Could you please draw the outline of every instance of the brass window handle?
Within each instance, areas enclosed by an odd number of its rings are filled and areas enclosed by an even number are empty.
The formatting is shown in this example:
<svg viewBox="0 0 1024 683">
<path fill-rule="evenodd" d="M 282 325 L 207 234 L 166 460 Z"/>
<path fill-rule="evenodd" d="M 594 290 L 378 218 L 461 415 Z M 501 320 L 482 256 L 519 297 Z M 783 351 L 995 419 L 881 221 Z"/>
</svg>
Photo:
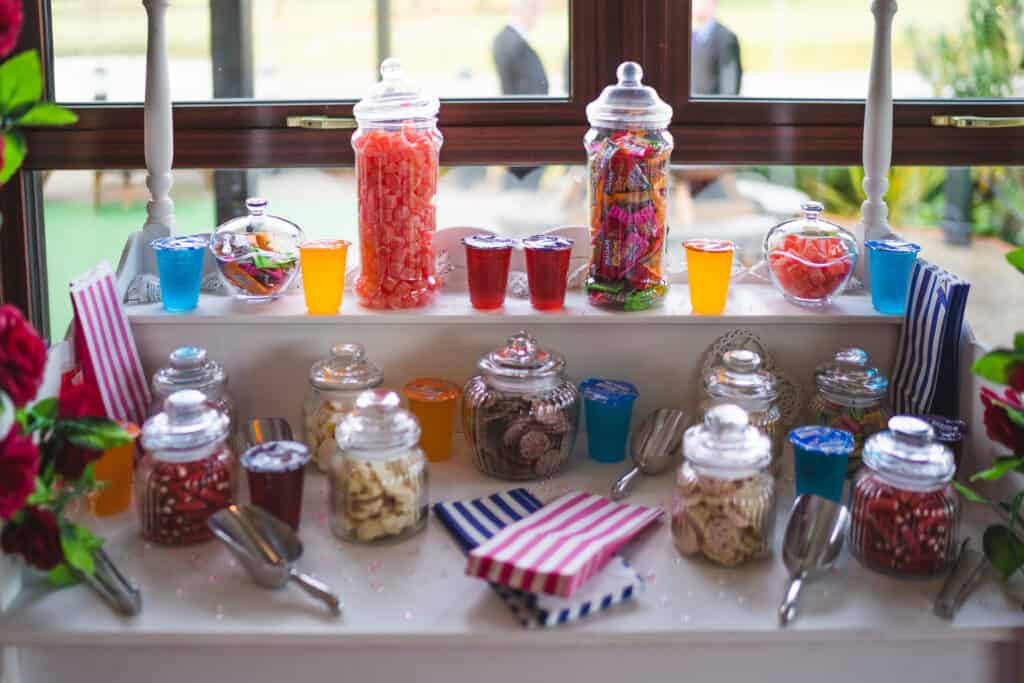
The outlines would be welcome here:
<svg viewBox="0 0 1024 683">
<path fill-rule="evenodd" d="M 288 128 L 299 128 L 323 130 L 324 129 L 354 129 L 358 126 L 355 118 L 347 118 L 320 116 L 289 116 L 286 120 L 286 124 Z"/>
<path fill-rule="evenodd" d="M 987 128 L 991 129 L 998 128 L 1024 127 L 1024 117 L 991 117 L 956 115 L 936 115 L 931 117 L 931 125 L 938 127 L 973 128 Z"/>
</svg>

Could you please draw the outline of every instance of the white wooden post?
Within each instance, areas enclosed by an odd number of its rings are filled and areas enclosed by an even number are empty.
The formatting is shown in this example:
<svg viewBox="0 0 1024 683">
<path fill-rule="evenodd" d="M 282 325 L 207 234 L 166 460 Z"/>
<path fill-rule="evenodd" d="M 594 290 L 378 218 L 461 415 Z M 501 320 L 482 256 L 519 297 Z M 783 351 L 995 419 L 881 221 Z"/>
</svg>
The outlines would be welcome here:
<svg viewBox="0 0 1024 683">
<path fill-rule="evenodd" d="M 888 188 L 888 173 L 891 165 L 893 121 L 891 46 L 892 21 L 897 10 L 896 0 L 873 0 L 871 10 L 874 16 L 875 25 L 868 91 L 866 100 L 863 139 L 863 163 L 865 174 L 863 182 L 863 188 L 867 196 L 861 207 L 861 219 L 855 230 L 861 247 L 861 257 L 858 267 L 858 273 L 864 283 L 868 285 L 867 255 L 864 249 L 864 241 L 875 239 L 884 239 L 892 234 L 888 221 L 888 208 L 884 198 Z"/>
</svg>

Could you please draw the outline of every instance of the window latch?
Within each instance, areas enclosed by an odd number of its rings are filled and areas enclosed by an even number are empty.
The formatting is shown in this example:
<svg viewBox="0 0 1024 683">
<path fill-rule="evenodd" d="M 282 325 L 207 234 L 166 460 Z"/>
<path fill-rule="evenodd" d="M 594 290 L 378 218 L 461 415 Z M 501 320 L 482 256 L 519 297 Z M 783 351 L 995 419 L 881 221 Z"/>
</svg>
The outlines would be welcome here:
<svg viewBox="0 0 1024 683">
<path fill-rule="evenodd" d="M 353 118 L 329 117 L 325 116 L 289 116 L 286 120 L 286 124 L 288 128 L 299 128 L 323 130 L 326 129 L 354 129 L 358 126 L 356 120 Z"/>
<path fill-rule="evenodd" d="M 1001 128 L 1024 127 L 1024 117 L 994 117 L 951 115 L 936 115 L 931 117 L 931 125 L 937 127 L 972 128 L 985 128 L 992 129 Z"/>
</svg>

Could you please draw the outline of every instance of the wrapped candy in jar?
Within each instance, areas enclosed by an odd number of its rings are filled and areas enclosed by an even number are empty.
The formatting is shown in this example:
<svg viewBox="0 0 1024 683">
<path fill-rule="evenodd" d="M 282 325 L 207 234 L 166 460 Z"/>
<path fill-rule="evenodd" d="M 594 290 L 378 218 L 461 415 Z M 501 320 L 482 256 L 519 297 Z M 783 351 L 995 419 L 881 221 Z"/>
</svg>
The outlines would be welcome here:
<svg viewBox="0 0 1024 683">
<path fill-rule="evenodd" d="M 766 557 L 770 552 L 775 515 L 776 491 L 775 480 L 770 472 L 771 446 L 768 437 L 749 422 L 746 412 L 736 405 L 723 404 L 712 407 L 705 415 L 702 423 L 689 428 L 685 434 L 683 446 L 685 461 L 678 471 L 672 511 L 672 534 L 677 551 L 686 556 L 701 556 L 724 566 L 737 566 L 751 560 Z"/>
<path fill-rule="evenodd" d="M 184 545 L 206 541 L 213 537 L 206 521 L 210 516 L 233 503 L 235 483 L 233 472 L 234 456 L 228 444 L 229 418 L 197 390 L 185 390 L 174 393 L 165 400 L 164 411 L 147 420 L 141 433 L 143 455 L 136 478 L 136 498 L 142 535 L 147 540 L 163 545 Z"/>
<path fill-rule="evenodd" d="M 849 348 L 837 352 L 832 361 L 818 366 L 815 372 L 817 392 L 810 402 L 810 420 L 815 424 L 831 427 L 849 432 L 854 437 L 854 449 L 849 458 L 848 473 L 849 477 L 859 468 L 862 448 L 867 438 L 883 429 L 890 415 L 886 403 L 889 382 L 879 370 L 868 365 L 868 354 L 861 349 Z"/>
<path fill-rule="evenodd" d="M 366 359 L 363 344 L 336 344 L 331 349 L 330 355 L 314 363 L 309 372 L 310 390 L 303 407 L 304 419 L 304 439 L 318 468 L 322 471 L 327 471 L 337 450 L 336 429 L 346 415 L 354 409 L 357 397 L 364 391 L 379 386 L 383 380 L 382 371 Z"/>
<path fill-rule="evenodd" d="M 663 272 L 662 261 L 666 248 L 666 227 L 669 193 L 668 173 L 673 140 L 668 130 L 673 111 L 652 88 L 642 85 L 643 70 L 637 63 L 627 62 L 618 67 L 618 84 L 607 87 L 598 99 L 587 106 L 587 114 L 591 128 L 584 140 L 589 169 L 588 195 L 590 219 L 591 251 L 586 289 L 590 303 L 626 310 L 643 310 L 660 303 L 666 294 L 668 285 Z"/>
<path fill-rule="evenodd" d="M 329 499 L 331 528 L 335 535 L 344 540 L 364 543 L 405 538 L 425 529 L 428 511 L 427 466 L 425 455 L 418 445 L 420 428 L 415 416 L 400 407 L 401 399 L 397 393 L 382 389 L 363 392 L 357 400 L 355 410 L 346 416 L 337 429 L 338 450 L 330 470 Z"/>
<path fill-rule="evenodd" d="M 565 363 L 562 356 L 541 347 L 536 339 L 523 331 L 507 339 L 506 345 L 484 356 L 477 364 L 482 373 L 469 381 L 463 389 L 463 429 L 472 451 L 475 465 L 484 474 L 507 480 L 531 480 L 544 478 L 558 472 L 571 456 L 577 433 L 579 417 L 579 394 L 575 386 L 563 374 Z"/>
<path fill-rule="evenodd" d="M 200 391 L 212 403 L 229 417 L 232 432 L 237 426 L 232 399 L 228 392 L 228 377 L 222 365 L 209 358 L 206 349 L 192 346 L 184 346 L 176 349 L 169 355 L 168 365 L 156 371 L 151 379 L 152 399 L 150 415 L 155 415 L 161 411 L 167 398 L 173 393 L 188 389 Z"/>
<path fill-rule="evenodd" d="M 896 416 L 889 420 L 888 429 L 869 438 L 863 449 L 863 466 L 854 480 L 851 496 L 851 516 L 850 539 L 851 552 L 864 566 L 877 571 L 901 577 L 931 577 L 946 570 L 957 557 L 960 502 L 951 482 L 956 470 L 952 452 L 944 445 L 935 440 L 931 426 L 925 421 L 910 416 Z"/>
<path fill-rule="evenodd" d="M 438 287 L 433 242 L 436 225 L 435 197 L 439 170 L 439 156 L 443 138 L 437 127 L 438 98 L 426 96 L 406 80 L 400 62 L 392 57 L 381 64 L 382 79 L 365 98 L 355 105 L 354 113 L 359 126 L 352 138 L 357 174 L 361 268 L 355 289 L 362 306 L 379 309 L 399 309 L 419 307 L 430 303 Z"/>
</svg>

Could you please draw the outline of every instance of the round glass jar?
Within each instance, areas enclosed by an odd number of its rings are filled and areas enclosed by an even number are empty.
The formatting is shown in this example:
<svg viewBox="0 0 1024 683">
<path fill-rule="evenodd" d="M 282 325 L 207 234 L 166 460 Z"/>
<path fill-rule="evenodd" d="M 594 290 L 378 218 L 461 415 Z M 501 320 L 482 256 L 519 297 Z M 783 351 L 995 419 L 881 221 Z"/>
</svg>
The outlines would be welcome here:
<svg viewBox="0 0 1024 683">
<path fill-rule="evenodd" d="M 404 69 L 397 59 L 389 58 L 380 65 L 381 80 L 353 109 L 359 127 L 352 137 L 357 175 L 361 269 L 355 288 L 360 305 L 377 309 L 400 309 L 420 307 L 429 304 L 438 288 L 433 241 L 436 225 L 435 201 L 443 136 L 436 125 L 440 104 L 436 97 L 424 95 L 421 90 L 406 79 Z"/>
<path fill-rule="evenodd" d="M 584 138 L 589 170 L 588 197 L 592 249 L 585 289 L 592 304 L 626 310 L 644 310 L 662 302 L 668 289 L 662 262 L 666 249 L 670 157 L 675 142 L 668 130 L 673 112 L 653 88 L 642 84 L 643 70 L 639 64 L 625 61 L 617 70 L 618 83 L 605 88 L 601 95 L 586 108 L 591 128 Z"/>
<path fill-rule="evenodd" d="M 762 359 L 758 353 L 744 349 L 737 349 L 723 353 L 721 365 L 712 368 L 705 377 L 703 383 L 705 398 L 701 405 L 701 414 L 706 413 L 712 406 L 728 403 L 738 405 L 747 412 L 750 423 L 765 432 L 771 440 L 773 469 L 780 467 L 785 438 L 785 431 L 781 423 L 781 414 L 778 402 L 778 380 L 772 373 L 761 369 Z"/>
<path fill-rule="evenodd" d="M 464 387 L 462 402 L 463 428 L 477 468 L 486 475 L 508 480 L 532 480 L 544 478 L 558 472 L 572 455 L 578 428 L 579 414 L 579 394 L 575 386 L 563 376 L 565 364 L 562 356 L 541 347 L 536 339 L 523 331 L 508 338 L 506 345 L 484 356 L 477 364 L 482 374 L 473 377 Z"/>
<path fill-rule="evenodd" d="M 426 524 L 428 512 L 427 465 L 425 455 L 418 445 L 420 428 L 415 416 L 400 407 L 401 399 L 396 392 L 376 388 L 359 394 L 355 409 L 344 418 L 337 430 L 338 451 L 329 472 L 329 517 L 333 533 L 343 540 L 364 543 L 403 539 L 422 531 Z"/>
<path fill-rule="evenodd" d="M 210 516 L 233 503 L 235 498 L 234 455 L 228 443 L 229 418 L 197 390 L 185 390 L 174 393 L 165 400 L 164 411 L 148 419 L 143 426 L 141 440 L 143 454 L 135 478 L 136 499 L 142 536 L 149 541 L 163 545 L 177 546 L 203 542 L 213 537 L 206 523 Z"/>
<path fill-rule="evenodd" d="M 352 343 L 333 345 L 330 355 L 318 361 L 311 366 L 309 377 L 310 388 L 303 406 L 304 426 L 304 439 L 311 452 L 313 460 L 321 471 L 328 471 L 337 450 L 336 429 L 345 416 L 355 408 L 356 400 L 362 392 L 379 386 L 383 380 L 383 371 L 366 359 L 364 345 Z"/>
<path fill-rule="evenodd" d="M 952 451 L 935 440 L 931 426 L 923 420 L 907 416 L 897 416 L 888 421 L 889 429 L 872 436 L 864 446 L 863 466 L 855 478 L 851 494 L 851 516 L 850 539 L 851 552 L 865 567 L 894 576 L 927 578 L 945 571 L 955 559 L 959 550 L 958 533 L 960 501 L 951 481 L 956 471 Z"/>
<path fill-rule="evenodd" d="M 811 201 L 801 205 L 804 216 L 775 225 L 764 237 L 763 251 L 772 282 L 787 300 L 800 305 L 815 307 L 827 304 L 844 290 L 853 274 L 858 256 L 857 241 L 853 234 L 839 226 L 819 217 L 824 208 L 821 203 Z"/>
<path fill-rule="evenodd" d="M 297 225 L 283 218 L 266 213 L 268 201 L 261 198 L 250 198 L 246 200 L 247 215 L 232 219 L 219 226 L 210 241 L 210 248 L 216 258 L 219 274 L 225 286 L 237 299 L 250 302 L 263 302 L 276 299 L 289 288 L 299 271 L 299 244 L 304 241 L 304 233 Z"/>
<path fill-rule="evenodd" d="M 868 354 L 860 348 L 849 348 L 837 352 L 832 361 L 818 366 L 815 371 L 816 393 L 810 401 L 810 421 L 815 424 L 832 427 L 849 432 L 854 437 L 854 449 L 849 458 L 848 477 L 860 467 L 861 454 L 866 438 L 884 429 L 890 414 L 886 404 L 889 382 L 877 368 L 868 366 Z"/>
<path fill-rule="evenodd" d="M 173 350 L 168 358 L 168 365 L 158 370 L 153 374 L 151 382 L 152 396 L 150 415 L 155 415 L 161 411 L 167 398 L 174 393 L 188 389 L 200 391 L 207 399 L 228 416 L 232 434 L 237 427 L 237 422 L 233 402 L 228 392 L 228 377 L 222 365 L 208 358 L 207 350 L 199 347 L 185 346 Z"/>
<path fill-rule="evenodd" d="M 762 431 L 750 424 L 746 412 L 737 405 L 722 404 L 713 407 L 704 415 L 703 422 L 688 429 L 683 438 L 684 462 L 678 470 L 672 510 L 672 533 L 676 549 L 684 556 L 702 556 L 722 566 L 737 566 L 770 555 L 775 517 L 776 491 L 775 480 L 770 470 L 771 458 L 771 441 Z"/>
</svg>

